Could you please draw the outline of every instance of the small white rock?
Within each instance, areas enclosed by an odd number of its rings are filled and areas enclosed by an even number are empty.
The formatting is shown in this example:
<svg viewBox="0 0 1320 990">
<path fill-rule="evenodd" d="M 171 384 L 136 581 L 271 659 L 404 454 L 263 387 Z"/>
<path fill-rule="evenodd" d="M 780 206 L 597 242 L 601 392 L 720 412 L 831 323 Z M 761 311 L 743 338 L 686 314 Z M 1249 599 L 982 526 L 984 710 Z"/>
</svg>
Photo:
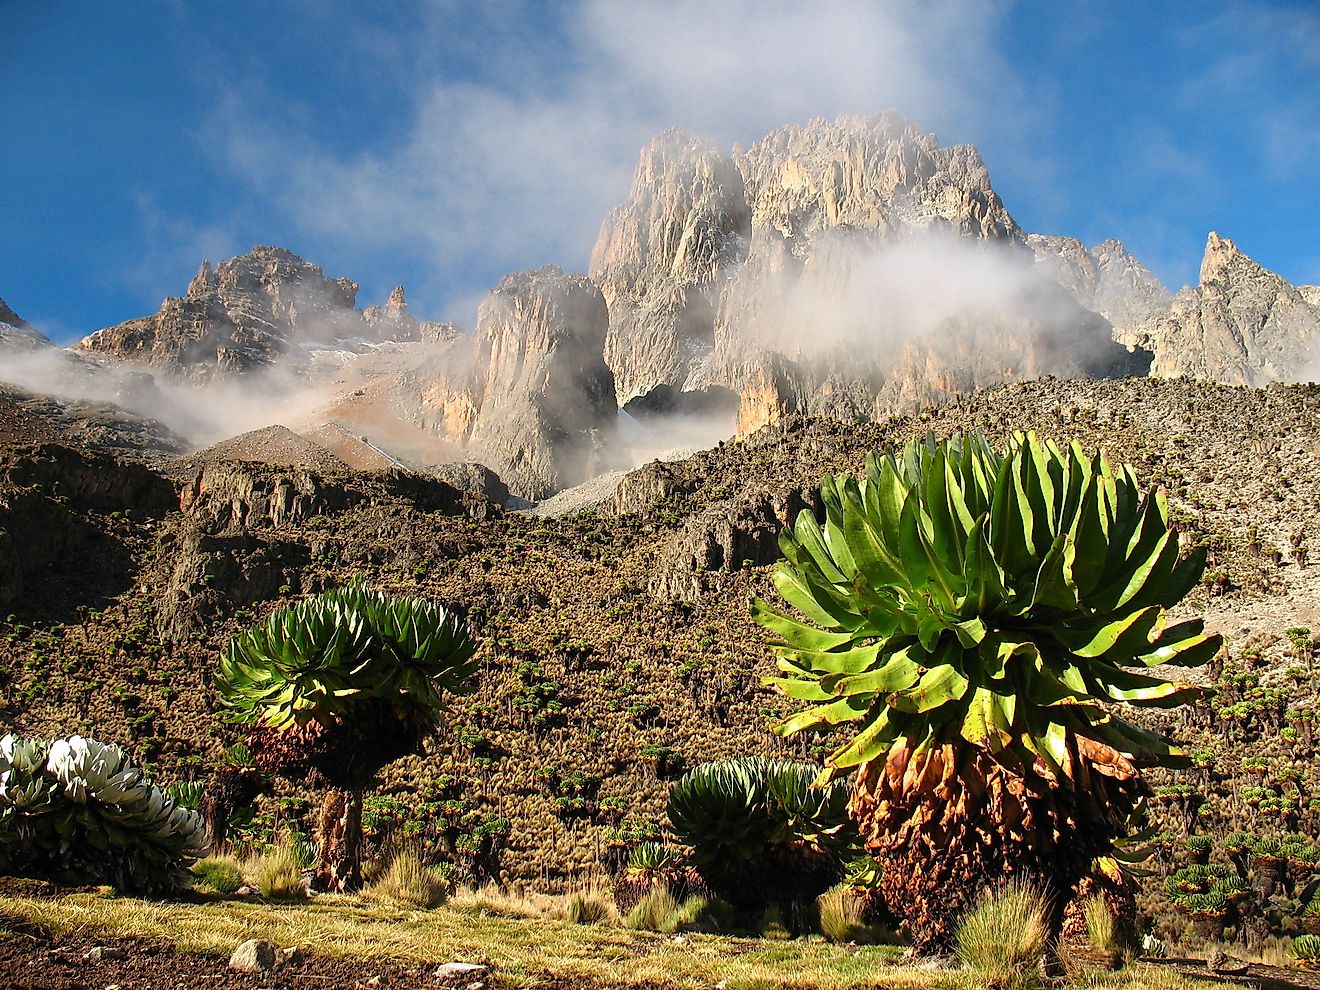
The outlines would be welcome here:
<svg viewBox="0 0 1320 990">
<path fill-rule="evenodd" d="M 470 976 L 486 972 L 488 967 L 482 964 L 455 962 L 450 962 L 437 967 L 434 978 L 441 980 L 449 980 L 465 976 Z"/>
</svg>

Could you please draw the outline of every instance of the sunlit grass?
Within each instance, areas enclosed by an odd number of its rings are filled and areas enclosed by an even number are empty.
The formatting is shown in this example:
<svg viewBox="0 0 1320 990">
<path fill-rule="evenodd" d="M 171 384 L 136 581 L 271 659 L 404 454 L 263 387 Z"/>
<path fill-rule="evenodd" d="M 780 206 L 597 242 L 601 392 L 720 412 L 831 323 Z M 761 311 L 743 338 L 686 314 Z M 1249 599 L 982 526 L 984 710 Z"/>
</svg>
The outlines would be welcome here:
<svg viewBox="0 0 1320 990">
<path fill-rule="evenodd" d="M 652 982 L 682 990 L 706 990 L 723 981 L 728 990 L 789 986 L 841 990 L 857 987 L 881 987 L 887 990 L 972 990 L 967 973 L 923 971 L 900 964 L 902 949 L 890 946 L 843 946 L 814 941 L 775 942 L 687 933 L 679 940 L 672 936 L 599 925 L 574 924 L 550 917 L 511 917 L 481 912 L 480 899 L 456 897 L 448 907 L 430 911 L 412 911 L 356 897 L 322 895 L 304 903 L 274 904 L 244 899 L 203 898 L 191 903 L 154 903 L 102 893 L 75 893 L 57 898 L 10 898 L 0 902 L 0 924 L 20 930 L 37 930 L 64 937 L 121 936 L 164 940 L 184 950 L 226 955 L 248 938 L 265 938 L 282 945 L 300 945 L 306 952 L 362 960 L 389 959 L 407 963 L 478 962 L 490 964 L 507 987 L 552 982 L 555 977 L 588 977 L 617 987 Z M 1138 966 L 1123 974 L 1106 974 L 1099 985 L 1116 990 L 1172 990 L 1169 975 Z"/>
</svg>

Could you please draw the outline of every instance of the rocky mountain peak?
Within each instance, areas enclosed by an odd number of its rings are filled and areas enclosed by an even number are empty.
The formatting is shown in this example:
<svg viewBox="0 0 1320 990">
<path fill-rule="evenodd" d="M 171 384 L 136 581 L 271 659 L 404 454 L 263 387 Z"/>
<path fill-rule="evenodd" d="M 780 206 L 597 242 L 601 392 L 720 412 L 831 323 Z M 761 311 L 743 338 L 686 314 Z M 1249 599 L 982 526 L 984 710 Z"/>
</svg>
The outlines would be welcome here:
<svg viewBox="0 0 1320 990">
<path fill-rule="evenodd" d="M 1167 314 L 1155 318 L 1128 333 L 1127 340 L 1155 352 L 1152 373 L 1163 376 L 1185 375 L 1228 383 L 1255 385 L 1315 376 L 1320 369 L 1320 313 L 1296 287 L 1250 258 L 1229 239 L 1212 232 L 1208 236 L 1197 287 L 1180 290 Z"/>
<path fill-rule="evenodd" d="M 245 254 L 217 263 L 203 262 L 182 296 L 165 299 L 158 313 L 94 332 L 77 345 L 82 351 L 149 365 L 173 376 L 201 381 L 242 374 L 270 365 L 284 356 L 300 360 L 295 347 L 306 342 L 354 348 L 362 341 L 418 340 L 429 332 L 407 313 L 402 287 L 396 288 L 386 305 L 366 313 L 355 309 L 359 285 L 349 278 L 328 278 L 322 268 L 281 247 L 258 244 Z M 448 335 L 437 330 L 430 335 L 440 340 Z"/>
<path fill-rule="evenodd" d="M 1250 273 L 1252 269 L 1264 270 L 1237 248 L 1233 241 L 1227 238 L 1222 238 L 1212 230 L 1208 235 L 1199 275 L 1200 285 L 1205 286 L 1212 282 L 1231 280 L 1235 274 L 1240 275 Z"/>
<path fill-rule="evenodd" d="M 16 313 L 4 300 L 0 297 L 0 349 L 28 351 L 40 348 L 53 346 L 47 337 Z"/>
<path fill-rule="evenodd" d="M 209 260 L 204 260 L 197 273 L 189 284 L 186 292 L 187 296 L 197 298 L 217 289 L 218 282 L 213 268 Z"/>
<path fill-rule="evenodd" d="M 390 317 L 397 318 L 407 311 L 404 286 L 400 284 L 395 286 L 390 293 L 384 308 L 385 314 Z"/>
<path fill-rule="evenodd" d="M 23 330 L 28 328 L 29 324 L 21 317 L 0 297 L 0 323 L 7 324 L 19 330 Z"/>
<path fill-rule="evenodd" d="M 875 116 L 844 116 L 780 128 L 730 158 L 711 142 L 681 128 L 663 132 L 642 150 L 628 200 L 608 215 L 593 253 L 590 274 L 608 301 L 610 324 L 605 353 L 624 401 L 660 388 L 739 387 L 736 379 L 749 353 L 777 347 L 798 329 L 788 314 L 787 296 L 799 288 L 846 297 L 863 254 L 922 232 L 941 233 L 1000 243 L 1021 241 L 1023 234 L 991 186 L 985 165 L 976 149 L 965 144 L 948 147 L 893 111 Z"/>
<path fill-rule="evenodd" d="M 1118 240 L 1110 239 L 1089 249 L 1077 238 L 1032 234 L 1025 238 L 1039 267 L 1055 281 L 1070 291 L 1081 305 L 1109 319 L 1118 336 L 1167 310 L 1173 297 L 1160 280 L 1140 263 Z"/>
<path fill-rule="evenodd" d="M 1018 238 L 1022 233 L 990 185 L 988 171 L 977 149 L 970 145 L 941 146 L 936 135 L 923 131 L 895 111 L 873 116 L 843 115 L 831 121 L 819 117 L 806 124 L 783 127 L 766 136 L 738 158 L 753 213 L 781 234 L 798 240 L 815 229 L 849 227 L 891 236 L 904 228 L 946 226 L 960 234 L 983 238 Z"/>
<path fill-rule="evenodd" d="M 648 392 L 659 385 L 682 384 L 693 356 L 710 350 L 715 304 L 726 271 L 743 258 L 751 225 L 740 173 L 712 142 L 676 127 L 662 133 L 642 150 L 628 201 L 611 211 L 603 223 L 588 272 L 603 294 L 611 316 L 605 356 L 615 374 L 620 398 L 625 400 Z"/>
</svg>

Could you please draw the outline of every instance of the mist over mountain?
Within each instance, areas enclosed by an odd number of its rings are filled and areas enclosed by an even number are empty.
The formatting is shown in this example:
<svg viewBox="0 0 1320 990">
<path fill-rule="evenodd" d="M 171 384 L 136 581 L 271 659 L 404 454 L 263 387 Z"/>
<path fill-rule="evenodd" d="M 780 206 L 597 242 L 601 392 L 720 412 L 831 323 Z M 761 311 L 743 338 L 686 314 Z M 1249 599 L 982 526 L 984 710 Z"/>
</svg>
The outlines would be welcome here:
<svg viewBox="0 0 1320 990">
<path fill-rule="evenodd" d="M 1293 286 L 1253 262 L 1229 241 L 1211 233 L 1199 285 L 1173 294 L 1115 239 L 1096 245 L 1023 230 L 995 190 L 984 160 L 972 145 L 947 146 L 895 112 L 781 127 L 746 149 L 725 150 L 686 129 L 666 130 L 642 149 L 628 198 L 605 217 L 585 276 L 550 268 L 508 275 L 487 295 L 471 330 L 415 318 L 400 285 L 383 305 L 358 308 L 358 285 L 282 248 L 265 246 L 200 269 L 181 296 L 166 299 L 157 313 L 92 332 L 72 348 L 60 349 L 0 303 L 0 379 L 21 390 L 35 411 L 54 398 L 101 405 L 104 420 L 149 421 L 195 448 L 279 423 L 342 462 L 420 468 L 477 462 L 498 476 L 514 495 L 535 500 L 669 451 L 706 447 L 792 415 L 878 421 L 1001 383 L 1028 379 L 1187 375 L 1231 383 L 1291 381 L 1315 375 L 1320 348 L 1319 292 Z M 178 452 L 162 439 L 158 455 Z"/>
</svg>

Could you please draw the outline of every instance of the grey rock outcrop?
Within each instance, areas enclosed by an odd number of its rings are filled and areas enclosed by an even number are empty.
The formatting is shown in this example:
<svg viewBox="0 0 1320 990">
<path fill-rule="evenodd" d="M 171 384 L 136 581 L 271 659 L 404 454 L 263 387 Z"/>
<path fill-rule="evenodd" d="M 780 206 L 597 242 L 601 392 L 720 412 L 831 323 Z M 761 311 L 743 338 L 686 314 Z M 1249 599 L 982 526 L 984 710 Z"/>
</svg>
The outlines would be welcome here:
<svg viewBox="0 0 1320 990">
<path fill-rule="evenodd" d="M 480 494 L 463 492 L 439 478 L 400 470 L 330 476 L 303 468 L 266 465 L 251 462 L 222 460 L 204 463 L 182 487 L 178 503 L 183 512 L 208 534 L 267 527 L 278 528 L 300 524 L 314 516 L 332 513 L 363 502 L 386 497 L 401 499 L 419 510 L 450 515 L 467 514 L 485 500 Z"/>
<path fill-rule="evenodd" d="M 266 940 L 250 939 L 237 946 L 228 964 L 230 969 L 244 973 L 261 973 L 273 969 L 280 957 L 280 948 L 272 942 Z"/>
<path fill-rule="evenodd" d="M 1027 236 L 1027 245 L 1032 248 L 1038 265 L 1052 278 L 1071 292 L 1082 306 L 1103 316 L 1114 326 L 1117 335 L 1167 312 L 1174 297 L 1158 278 L 1141 264 L 1119 241 L 1111 239 L 1088 249 L 1076 238 L 1032 234 Z"/>
<path fill-rule="evenodd" d="M 549 267 L 506 276 L 480 305 L 475 333 L 454 343 L 448 352 L 411 374 L 411 387 L 419 391 L 422 424 L 463 446 L 499 475 L 514 494 L 534 500 L 587 480 L 603 468 L 599 458 L 615 431 L 618 410 L 613 376 L 603 357 L 608 318 L 604 297 L 588 278 Z"/>
<path fill-rule="evenodd" d="M 1180 290 L 1168 314 L 1149 321 L 1126 335 L 1126 340 L 1155 353 L 1151 373 L 1165 377 L 1184 375 L 1232 384 L 1263 385 L 1272 382 L 1316 377 L 1320 372 L 1320 313 L 1300 290 L 1246 256 L 1231 240 L 1209 233 L 1198 287 Z"/>
<path fill-rule="evenodd" d="M 454 323 L 419 321 L 413 317 L 406 302 L 404 285 L 398 285 L 393 288 L 384 305 L 364 308 L 361 315 L 364 324 L 373 338 L 381 340 L 407 341 L 422 340 L 434 343 L 443 343 L 455 339 L 461 331 Z"/>
<path fill-rule="evenodd" d="M 627 202 L 609 212 L 591 257 L 589 275 L 601 289 L 610 313 L 605 359 L 614 372 L 620 403 L 645 394 L 660 385 L 682 386 L 692 361 L 713 347 L 713 324 L 718 297 L 726 272 L 744 258 L 751 226 L 740 171 L 710 142 L 682 129 L 670 129 L 644 147 Z"/>
<path fill-rule="evenodd" d="M 158 313 L 94 332 L 76 346 L 84 352 L 152 366 L 175 376 L 200 381 L 237 375 L 270 365 L 302 342 L 350 346 L 365 341 L 422 339 L 423 327 L 408 314 L 399 288 L 385 306 L 370 310 L 370 319 L 355 308 L 358 284 L 347 278 L 329 279 L 321 268 L 280 247 L 256 246 L 247 254 L 212 265 L 204 262 L 183 296 L 167 298 Z"/>
<path fill-rule="evenodd" d="M 433 475 L 460 491 L 477 494 L 496 505 L 512 508 L 527 504 L 510 493 L 508 487 L 498 475 L 483 464 L 472 462 L 452 462 L 433 465 L 426 468 L 426 473 Z"/>
<path fill-rule="evenodd" d="M 17 314 L 4 300 L 0 298 L 0 350 L 27 351 L 53 347 L 51 341 L 43 334 Z"/>
</svg>

